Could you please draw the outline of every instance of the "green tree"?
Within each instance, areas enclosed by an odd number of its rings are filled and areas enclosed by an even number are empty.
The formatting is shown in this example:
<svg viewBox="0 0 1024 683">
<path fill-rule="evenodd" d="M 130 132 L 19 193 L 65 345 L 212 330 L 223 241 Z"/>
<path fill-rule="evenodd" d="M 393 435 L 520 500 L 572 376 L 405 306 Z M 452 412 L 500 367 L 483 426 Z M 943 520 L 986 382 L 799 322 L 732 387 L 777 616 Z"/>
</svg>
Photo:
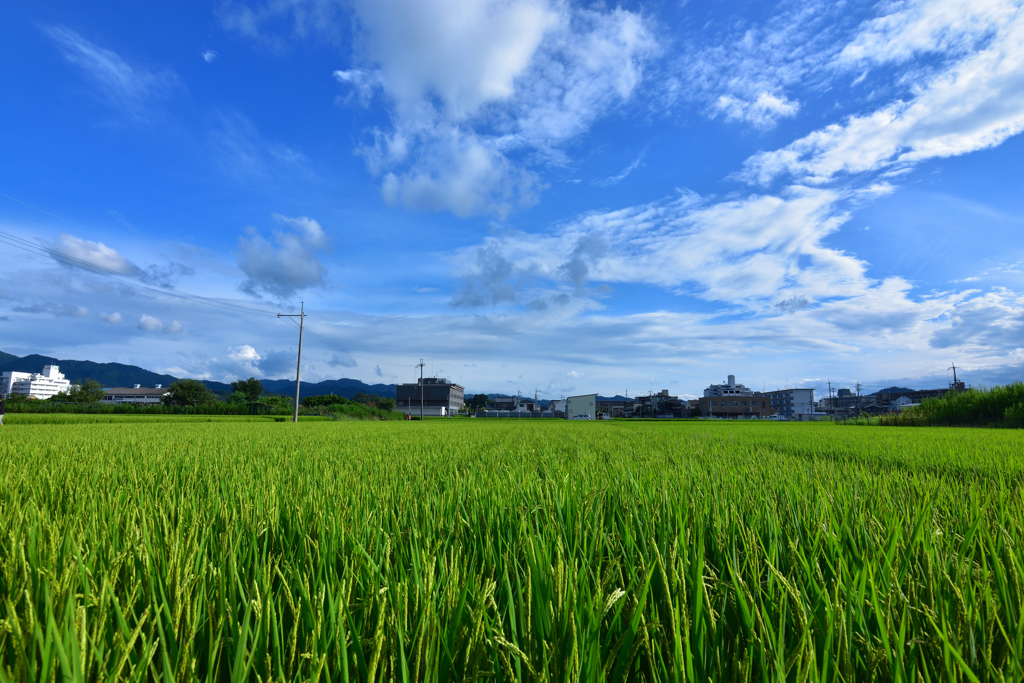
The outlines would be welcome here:
<svg viewBox="0 0 1024 683">
<path fill-rule="evenodd" d="M 165 395 L 162 400 L 165 405 L 174 406 L 191 407 L 216 402 L 216 397 L 201 381 L 192 379 L 183 379 L 170 384 L 170 393 Z"/>
<path fill-rule="evenodd" d="M 476 394 L 472 397 L 467 399 L 465 403 L 469 408 L 470 411 L 475 412 L 484 408 L 489 399 L 489 397 L 485 394 Z"/>
<path fill-rule="evenodd" d="M 241 380 L 232 382 L 231 386 L 233 390 L 244 394 L 248 403 L 256 403 L 264 391 L 264 388 L 261 381 L 251 377 L 246 380 Z"/>
<path fill-rule="evenodd" d="M 264 388 L 260 380 L 251 377 L 246 380 L 240 380 L 230 383 L 234 393 L 241 393 L 244 397 L 244 401 L 249 407 L 250 411 L 254 410 L 257 403 L 260 402 L 260 396 L 264 393 Z"/>
<path fill-rule="evenodd" d="M 87 379 L 79 385 L 72 385 L 67 392 L 61 392 L 48 399 L 57 402 L 92 403 L 103 400 L 105 396 L 105 392 L 103 388 L 97 381 Z"/>
<path fill-rule="evenodd" d="M 348 399 L 342 396 L 334 395 L 322 395 L 318 396 L 312 396 L 304 397 L 301 401 L 301 405 L 306 408 L 313 408 L 328 407 L 338 405 L 343 405 L 349 403 Z"/>
<path fill-rule="evenodd" d="M 367 394 L 363 392 L 359 392 L 352 399 L 354 402 L 366 405 L 375 406 L 380 397 L 374 394 Z"/>
<path fill-rule="evenodd" d="M 388 398 L 379 398 L 376 403 L 376 407 L 379 409 L 389 411 L 394 409 L 396 405 L 396 399 Z"/>
</svg>

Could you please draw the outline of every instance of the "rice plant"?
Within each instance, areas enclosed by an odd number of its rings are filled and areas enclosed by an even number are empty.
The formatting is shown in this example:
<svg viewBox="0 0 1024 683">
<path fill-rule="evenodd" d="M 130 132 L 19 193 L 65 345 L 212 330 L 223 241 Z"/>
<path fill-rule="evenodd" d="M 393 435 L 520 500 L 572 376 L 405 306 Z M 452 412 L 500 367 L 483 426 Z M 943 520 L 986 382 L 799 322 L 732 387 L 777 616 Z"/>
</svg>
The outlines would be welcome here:
<svg viewBox="0 0 1024 683">
<path fill-rule="evenodd" d="M 114 680 L 296 680 L 919 681 L 1006 681 L 1024 679 L 1023 529 L 1024 432 L 983 430 L 843 430 L 827 424 L 579 423 L 556 421 L 315 422 L 127 420 L 107 423 L 13 423 L 0 430 L 0 681 Z"/>
</svg>

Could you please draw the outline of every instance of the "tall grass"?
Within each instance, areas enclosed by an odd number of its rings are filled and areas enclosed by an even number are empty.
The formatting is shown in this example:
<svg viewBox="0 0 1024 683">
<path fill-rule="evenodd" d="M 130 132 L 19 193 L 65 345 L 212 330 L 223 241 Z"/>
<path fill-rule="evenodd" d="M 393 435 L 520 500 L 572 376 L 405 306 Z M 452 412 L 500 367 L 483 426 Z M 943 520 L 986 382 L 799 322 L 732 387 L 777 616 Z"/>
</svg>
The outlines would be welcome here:
<svg viewBox="0 0 1024 683">
<path fill-rule="evenodd" d="M 865 417 L 846 421 L 845 424 L 867 424 L 887 426 L 948 426 L 997 427 L 1024 428 L 1024 382 L 1015 382 L 1008 385 L 990 388 L 972 389 L 962 393 L 950 391 L 941 397 L 926 399 L 918 406 L 905 409 L 901 412 L 887 414 L 876 417 Z"/>
<path fill-rule="evenodd" d="M 843 430 L 820 424 L 594 423 L 465 420 L 448 422 L 176 423 L 5 426 L 0 435 L 0 680 L 636 680 L 983 681 L 1024 679 L 1024 498 L 1024 433 L 945 430 Z"/>
</svg>

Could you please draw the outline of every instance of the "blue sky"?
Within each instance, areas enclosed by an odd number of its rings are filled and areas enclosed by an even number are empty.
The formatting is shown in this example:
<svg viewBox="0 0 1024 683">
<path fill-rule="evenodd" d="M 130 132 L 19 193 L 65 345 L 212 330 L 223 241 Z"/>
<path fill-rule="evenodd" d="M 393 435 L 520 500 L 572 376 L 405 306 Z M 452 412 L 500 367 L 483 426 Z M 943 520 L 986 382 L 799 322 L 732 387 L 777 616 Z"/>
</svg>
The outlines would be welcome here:
<svg viewBox="0 0 1024 683">
<path fill-rule="evenodd" d="M 643 393 L 664 388 L 689 396 L 732 373 L 751 387 L 884 385 L 941 386 L 953 361 L 974 384 L 1004 383 L 1024 375 L 1024 192 L 1020 191 L 1024 141 L 1024 6 L 1009 0 L 870 2 L 641 2 L 580 4 L 553 0 L 273 0 L 153 4 L 36 2 L 7 9 L 0 31 L 0 89 L 0 232 L 35 246 L 30 252 L 0 243 L 0 350 L 129 363 L 178 375 L 218 379 L 293 376 L 297 329 L 272 314 L 307 306 L 310 335 L 303 344 L 304 378 L 409 381 L 418 361 L 476 391 Z M 94 265 L 120 277 L 103 276 L 56 262 L 46 252 Z M 172 290 L 207 297 L 221 307 L 173 296 Z"/>
</svg>

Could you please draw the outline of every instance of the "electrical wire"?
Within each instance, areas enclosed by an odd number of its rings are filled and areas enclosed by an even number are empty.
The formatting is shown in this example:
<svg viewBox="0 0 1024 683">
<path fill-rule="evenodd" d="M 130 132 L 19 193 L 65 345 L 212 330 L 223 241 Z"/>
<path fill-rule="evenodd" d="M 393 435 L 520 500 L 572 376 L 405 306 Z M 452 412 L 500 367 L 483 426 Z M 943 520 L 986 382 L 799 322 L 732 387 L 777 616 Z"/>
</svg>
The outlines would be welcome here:
<svg viewBox="0 0 1024 683">
<path fill-rule="evenodd" d="M 0 242 L 19 249 L 126 284 L 192 302 L 238 313 L 271 317 L 277 317 L 276 313 L 265 310 L 201 296 L 182 291 L 172 287 L 163 286 L 141 277 L 121 272 L 71 255 L 41 244 L 35 243 L 4 231 L 0 231 Z M 342 353 L 387 367 L 405 367 L 405 365 L 381 360 L 370 355 L 359 352 L 326 337 L 307 327 L 304 332 L 322 344 Z M 83 226 L 0 192 L 0 196 L 4 197 L 47 215 L 85 230 Z M 299 324 L 289 317 L 284 319 L 298 327 Z"/>
<path fill-rule="evenodd" d="M 214 299 L 184 292 L 171 287 L 162 286 L 144 278 L 117 271 L 45 246 L 39 245 L 6 232 L 0 230 L 0 242 L 34 254 L 46 257 L 63 264 L 75 267 L 127 284 L 192 302 L 237 312 L 267 316 L 276 316 L 273 312 Z"/>
</svg>

